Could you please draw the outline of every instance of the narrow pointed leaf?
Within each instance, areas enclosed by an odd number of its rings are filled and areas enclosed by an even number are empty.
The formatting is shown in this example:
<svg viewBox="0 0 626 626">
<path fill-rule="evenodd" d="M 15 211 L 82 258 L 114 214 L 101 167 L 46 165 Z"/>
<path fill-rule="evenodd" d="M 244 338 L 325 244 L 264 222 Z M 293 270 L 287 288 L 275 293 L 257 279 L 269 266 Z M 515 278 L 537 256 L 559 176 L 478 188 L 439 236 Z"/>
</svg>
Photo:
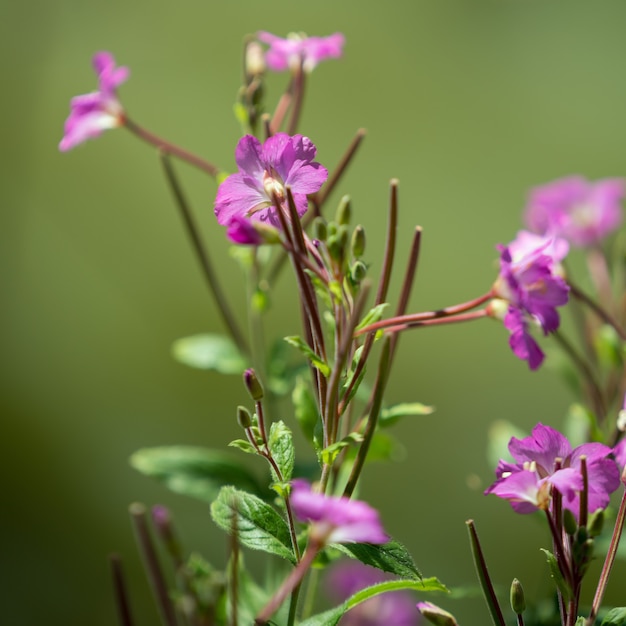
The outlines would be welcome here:
<svg viewBox="0 0 626 626">
<path fill-rule="evenodd" d="M 601 626 L 626 626 L 626 607 L 616 607 L 608 611 L 601 624 Z"/>
<path fill-rule="evenodd" d="M 176 340 L 171 348 L 175 359 L 188 366 L 199 369 L 212 370 L 225 374 L 241 374 L 249 364 L 232 340 L 228 337 L 216 334 L 200 334 Z"/>
<path fill-rule="evenodd" d="M 330 368 L 326 362 L 311 349 L 301 337 L 297 336 L 289 336 L 284 338 L 286 342 L 295 347 L 310 361 L 312 365 L 320 371 L 324 377 L 328 377 L 330 373 Z"/>
<path fill-rule="evenodd" d="M 213 502 L 222 486 L 231 485 L 259 494 L 265 493 L 254 476 L 243 464 L 230 455 L 207 448 L 191 446 L 166 446 L 140 449 L 131 456 L 130 465 L 140 472 L 163 482 L 168 488 L 177 493 L 199 499 L 205 502 Z"/>
<path fill-rule="evenodd" d="M 387 427 L 393 425 L 400 419 L 409 416 L 423 416 L 432 414 L 434 411 L 434 407 L 419 403 L 402 403 L 386 408 L 382 410 L 379 419 L 379 425 L 382 427 Z"/>
<path fill-rule="evenodd" d="M 546 556 L 551 575 L 555 582 L 565 601 L 569 601 L 572 596 L 572 590 L 564 578 L 560 570 L 555 556 L 548 549 L 541 548 L 541 550 Z"/>
</svg>

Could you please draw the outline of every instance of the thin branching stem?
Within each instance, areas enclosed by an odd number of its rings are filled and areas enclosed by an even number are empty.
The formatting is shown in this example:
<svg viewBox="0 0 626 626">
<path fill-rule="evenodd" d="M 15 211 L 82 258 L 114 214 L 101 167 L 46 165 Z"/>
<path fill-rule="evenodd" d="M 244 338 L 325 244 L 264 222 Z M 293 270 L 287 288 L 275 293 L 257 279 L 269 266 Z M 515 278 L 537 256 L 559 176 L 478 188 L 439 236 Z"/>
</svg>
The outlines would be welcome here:
<svg viewBox="0 0 626 626">
<path fill-rule="evenodd" d="M 569 282 L 570 290 L 573 296 L 585 304 L 604 322 L 614 329 L 623 341 L 626 341 L 626 331 L 612 315 L 585 293 L 576 286 Z"/>
<path fill-rule="evenodd" d="M 207 249 L 203 242 L 192 212 L 168 155 L 161 151 L 160 156 L 164 172 L 171 191 L 184 223 L 186 231 L 201 268 L 206 283 L 214 299 L 223 321 L 236 345 L 242 353 L 249 354 L 249 348 L 224 293 L 212 263 Z"/>
</svg>

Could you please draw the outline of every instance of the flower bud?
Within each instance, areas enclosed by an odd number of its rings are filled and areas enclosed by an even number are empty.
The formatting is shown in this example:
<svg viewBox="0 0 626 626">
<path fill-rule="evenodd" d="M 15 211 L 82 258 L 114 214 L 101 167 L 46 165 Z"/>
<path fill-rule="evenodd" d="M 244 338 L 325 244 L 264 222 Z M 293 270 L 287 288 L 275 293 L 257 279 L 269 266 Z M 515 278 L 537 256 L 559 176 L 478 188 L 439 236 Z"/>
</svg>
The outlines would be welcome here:
<svg viewBox="0 0 626 626">
<path fill-rule="evenodd" d="M 352 235 L 351 246 L 351 251 L 354 258 L 358 258 L 362 257 L 365 249 L 365 233 L 364 229 L 361 225 L 357 225 Z"/>
<path fill-rule="evenodd" d="M 336 222 L 340 225 L 347 225 L 350 223 L 351 215 L 351 201 L 350 196 L 346 195 L 341 200 L 337 209 L 336 216 Z"/>
<path fill-rule="evenodd" d="M 242 427 L 240 428 L 246 429 L 250 427 L 252 423 L 252 418 L 250 413 L 246 407 L 240 405 L 237 408 L 237 418 L 238 424 Z"/>
<path fill-rule="evenodd" d="M 451 614 L 437 606 L 429 602 L 420 602 L 416 605 L 420 612 L 428 621 L 436 626 L 458 626 L 456 619 Z"/>
<path fill-rule="evenodd" d="M 245 51 L 245 68 L 247 80 L 250 82 L 253 77 L 261 75 L 265 72 L 266 68 L 265 61 L 265 56 L 261 45 L 253 40 L 247 43 Z"/>
<path fill-rule="evenodd" d="M 264 392 L 263 388 L 256 375 L 255 371 L 251 368 L 245 370 L 243 377 L 245 386 L 252 399 L 256 402 L 261 400 L 264 396 Z"/>
<path fill-rule="evenodd" d="M 328 234 L 328 230 L 326 222 L 323 217 L 319 216 L 313 220 L 312 226 L 312 230 L 314 238 L 320 241 L 326 241 Z"/>
<path fill-rule="evenodd" d="M 603 528 L 605 517 L 605 512 L 603 509 L 599 509 L 592 514 L 589 520 L 588 525 L 588 533 L 590 537 L 595 537 L 601 534 Z"/>
<path fill-rule="evenodd" d="M 340 264 L 343 261 L 348 241 L 348 231 L 347 226 L 343 225 L 337 229 L 336 235 L 329 235 L 327 242 L 327 246 L 332 259 Z"/>
<path fill-rule="evenodd" d="M 563 523 L 566 533 L 571 536 L 575 535 L 578 529 L 578 525 L 575 517 L 573 513 L 568 509 L 563 510 Z"/>
<path fill-rule="evenodd" d="M 513 612 L 517 615 L 521 615 L 525 610 L 525 598 L 523 588 L 520 582 L 517 578 L 514 578 L 511 585 L 510 594 L 510 602 Z"/>
<path fill-rule="evenodd" d="M 352 266 L 350 270 L 350 276 L 353 282 L 356 284 L 360 283 L 365 277 L 367 273 L 367 266 L 361 261 L 356 261 Z"/>
</svg>

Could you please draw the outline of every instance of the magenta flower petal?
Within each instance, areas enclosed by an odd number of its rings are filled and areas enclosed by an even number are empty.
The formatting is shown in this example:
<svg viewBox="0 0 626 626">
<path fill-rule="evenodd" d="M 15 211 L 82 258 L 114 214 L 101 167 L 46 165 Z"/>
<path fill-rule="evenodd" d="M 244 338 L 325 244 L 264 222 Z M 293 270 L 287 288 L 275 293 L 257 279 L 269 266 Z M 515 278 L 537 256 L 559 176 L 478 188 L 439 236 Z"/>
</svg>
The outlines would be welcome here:
<svg viewBox="0 0 626 626">
<path fill-rule="evenodd" d="M 621 471 L 623 471 L 626 466 L 626 437 L 623 437 L 618 444 L 614 447 L 613 452 L 615 459 Z"/>
<path fill-rule="evenodd" d="M 572 451 L 571 445 L 565 436 L 551 427 L 538 423 L 533 429 L 530 436 L 520 440 L 514 437 L 510 440 L 508 448 L 514 459 L 520 463 L 529 462 L 535 462 L 540 468 L 539 472 L 545 476 L 553 471 L 556 458 L 564 459 L 570 455 Z"/>
<path fill-rule="evenodd" d="M 530 229 L 543 235 L 556 236 L 568 240 L 573 246 L 584 247 L 598 244 L 621 224 L 622 218 L 621 202 L 626 192 L 625 179 L 606 179 L 592 183 L 581 177 L 575 176 L 558 180 L 531 190 L 525 213 L 525 220 Z"/>
<path fill-rule="evenodd" d="M 287 186 L 291 190 L 298 215 L 303 215 L 308 207 L 308 194 L 318 191 L 328 176 L 327 170 L 318 163 L 312 161 L 316 153 L 316 148 L 308 138 L 300 135 L 290 136 L 284 133 L 276 133 L 262 144 L 255 137 L 248 135 L 240 139 L 235 152 L 235 156 L 239 171 L 229 176 L 219 187 L 216 198 L 214 208 L 218 223 L 228 226 L 236 216 L 270 224 L 280 229 L 280 219 L 276 210 L 281 210 L 287 215 Z M 241 230 L 241 225 L 233 227 L 233 233 Z M 280 207 L 274 206 L 277 200 Z"/>
<path fill-rule="evenodd" d="M 73 98 L 70 104 L 70 114 L 65 123 L 64 135 L 59 145 L 60 151 L 66 151 L 87 140 L 99 136 L 103 130 L 120 126 L 123 122 L 124 111 L 117 97 L 116 90 L 119 85 L 126 81 L 129 75 L 129 70 L 125 67 L 116 67 L 113 56 L 107 52 L 99 52 L 94 55 L 92 62 L 99 79 L 98 91 Z"/>
<path fill-rule="evenodd" d="M 345 41 L 343 34 L 336 33 L 327 37 L 308 37 L 298 34 L 291 34 L 285 39 L 261 30 L 257 35 L 258 39 L 269 46 L 265 59 L 268 67 L 274 71 L 282 71 L 297 68 L 301 62 L 304 70 L 308 72 L 312 71 L 319 62 L 331 58 L 341 58 Z"/>
<path fill-rule="evenodd" d="M 312 533 L 326 543 L 360 542 L 378 544 L 385 543 L 390 539 L 384 531 L 377 511 L 364 502 L 340 497 L 328 496 L 312 491 L 310 486 L 306 481 L 298 479 L 292 482 L 291 502 L 295 515 L 299 520 L 312 523 Z"/>
</svg>

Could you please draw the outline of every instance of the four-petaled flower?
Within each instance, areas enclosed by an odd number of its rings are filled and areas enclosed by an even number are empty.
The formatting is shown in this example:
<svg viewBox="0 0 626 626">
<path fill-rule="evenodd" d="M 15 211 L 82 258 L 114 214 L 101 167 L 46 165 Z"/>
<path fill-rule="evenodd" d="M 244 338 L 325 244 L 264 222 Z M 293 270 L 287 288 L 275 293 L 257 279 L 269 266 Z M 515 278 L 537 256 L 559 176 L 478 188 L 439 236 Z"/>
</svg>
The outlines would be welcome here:
<svg viewBox="0 0 626 626">
<path fill-rule="evenodd" d="M 87 140 L 99 136 L 103 130 L 120 126 L 123 122 L 124 111 L 117 97 L 116 90 L 119 85 L 126 81 L 129 75 L 129 69 L 125 67 L 116 67 L 113 56 L 108 52 L 99 52 L 94 55 L 92 62 L 95 70 L 98 75 L 99 84 L 98 91 L 72 98 L 70 105 L 71 112 L 65 123 L 64 135 L 59 145 L 60 151 L 66 151 Z"/>
<path fill-rule="evenodd" d="M 516 239 L 507 246 L 497 246 L 501 253 L 500 262 L 500 274 L 493 288 L 493 294 L 507 303 L 507 312 L 504 318 L 504 325 L 511 333 L 509 343 L 512 350 L 517 357 L 527 361 L 531 370 L 538 369 L 545 356 L 529 332 L 529 321 L 537 322 L 545 334 L 557 330 L 560 319 L 555 307 L 567 304 L 569 287 L 562 277 L 557 274 L 558 265 L 568 252 L 568 243 L 563 239 L 543 237 L 521 230 Z"/>
<path fill-rule="evenodd" d="M 501 460 L 496 470 L 497 481 L 486 490 L 484 494 L 493 494 L 510 501 L 514 510 L 519 513 L 530 513 L 538 509 L 548 510 L 553 487 L 561 493 L 563 507 L 568 509 L 578 518 L 580 506 L 579 493 L 584 489 L 581 467 L 581 457 L 586 457 L 587 479 L 587 507 L 589 513 L 605 508 L 609 502 L 610 494 L 619 487 L 619 473 L 616 463 L 607 457 L 613 451 L 608 446 L 598 443 L 587 443 L 573 449 L 566 437 L 554 429 L 539 423 L 534 428 L 530 436 L 520 440 L 514 437 L 509 442 L 509 451 L 517 463 L 511 463 Z"/>
<path fill-rule="evenodd" d="M 257 221 L 280 228 L 280 220 L 276 211 L 281 210 L 288 216 L 286 187 L 290 187 L 298 215 L 302 216 L 308 208 L 307 195 L 318 191 L 328 176 L 326 168 L 313 160 L 317 150 L 309 138 L 300 135 L 290 136 L 285 133 L 277 133 L 266 140 L 263 144 L 254 136 L 246 135 L 238 143 L 235 154 L 239 172 L 229 176 L 219 187 L 214 208 L 218 222 L 228 227 L 228 236 L 237 243 L 256 243 L 245 238 L 254 239 L 251 230 L 245 228 L 242 219 Z"/>
<path fill-rule="evenodd" d="M 382 544 L 387 542 L 389 538 L 384 531 L 377 511 L 364 502 L 343 497 L 329 496 L 312 491 L 309 483 L 301 479 L 292 480 L 292 489 L 290 498 L 294 513 L 300 521 L 311 523 L 311 538 L 320 544 L 333 543 L 360 542 L 376 544 Z"/>
<path fill-rule="evenodd" d="M 270 46 L 266 54 L 265 59 L 268 67 L 275 71 L 281 71 L 298 68 L 301 62 L 305 71 L 310 72 L 319 62 L 329 58 L 340 58 L 345 40 L 343 33 L 338 33 L 325 37 L 307 37 L 301 34 L 292 33 L 286 38 L 282 38 L 265 31 L 260 31 L 256 34 L 260 41 Z"/>
<path fill-rule="evenodd" d="M 622 220 L 621 202 L 626 192 L 625 179 L 616 178 L 600 180 L 594 183 L 577 176 L 560 179 L 531 190 L 525 213 L 526 223 L 530 229 L 543 235 L 561 237 L 578 247 L 585 247 L 595 245 L 619 226 Z"/>
</svg>

